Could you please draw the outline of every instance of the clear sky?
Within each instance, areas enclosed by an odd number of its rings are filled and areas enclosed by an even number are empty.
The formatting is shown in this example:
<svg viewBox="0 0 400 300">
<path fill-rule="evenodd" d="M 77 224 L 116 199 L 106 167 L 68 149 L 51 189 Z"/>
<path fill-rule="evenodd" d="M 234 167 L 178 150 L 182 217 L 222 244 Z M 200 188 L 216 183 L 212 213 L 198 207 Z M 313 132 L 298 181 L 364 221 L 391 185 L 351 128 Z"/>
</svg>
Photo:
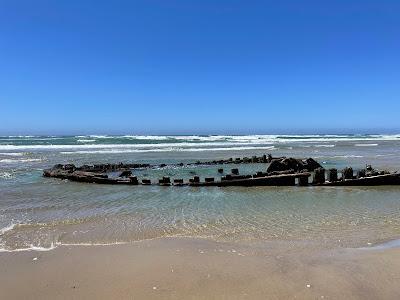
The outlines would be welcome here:
<svg viewBox="0 0 400 300">
<path fill-rule="evenodd" d="M 233 1 L 188 1 L 163 0 L 131 1 L 94 1 L 74 0 L 40 1 L 0 0 L 0 134 L 28 134 L 145 133 L 149 134 L 196 133 L 308 133 L 400 131 L 400 1 L 345 0 L 341 1 Z"/>
</svg>

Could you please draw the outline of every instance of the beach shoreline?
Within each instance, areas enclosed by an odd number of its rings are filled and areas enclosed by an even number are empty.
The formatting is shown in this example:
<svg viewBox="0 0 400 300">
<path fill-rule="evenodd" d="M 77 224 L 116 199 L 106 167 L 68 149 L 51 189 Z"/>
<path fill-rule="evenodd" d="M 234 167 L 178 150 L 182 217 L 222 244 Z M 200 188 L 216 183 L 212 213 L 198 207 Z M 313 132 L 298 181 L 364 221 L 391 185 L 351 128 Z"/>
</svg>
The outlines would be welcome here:
<svg viewBox="0 0 400 300">
<path fill-rule="evenodd" d="M 309 299 L 397 299 L 400 295 L 400 290 L 397 284 L 400 277 L 400 248 L 371 247 L 368 251 L 364 249 L 319 249 L 310 245 L 287 242 L 270 242 L 253 244 L 220 242 L 196 238 L 160 238 L 126 244 L 102 246 L 60 246 L 50 251 L 27 251 L 7 253 L 0 253 L 0 288 L 3 299 L 70 299 L 77 298 L 161 299 L 280 299 L 284 298 Z"/>
</svg>

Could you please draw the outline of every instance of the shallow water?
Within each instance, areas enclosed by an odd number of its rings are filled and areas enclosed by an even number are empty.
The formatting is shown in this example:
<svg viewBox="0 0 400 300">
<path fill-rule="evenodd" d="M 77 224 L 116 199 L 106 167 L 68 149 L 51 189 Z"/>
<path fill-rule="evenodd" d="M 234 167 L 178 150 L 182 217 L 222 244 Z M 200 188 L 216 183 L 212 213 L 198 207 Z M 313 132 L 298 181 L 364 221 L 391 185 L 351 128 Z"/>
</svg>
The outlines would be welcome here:
<svg viewBox="0 0 400 300">
<path fill-rule="evenodd" d="M 203 187 L 109 186 L 76 183 L 41 177 L 42 170 L 58 163 L 74 163 L 78 165 L 86 163 L 121 162 L 177 163 L 259 155 L 270 153 L 274 156 L 314 157 L 326 168 L 335 167 L 339 169 L 349 165 L 356 169 L 371 163 L 378 168 L 400 170 L 400 135 L 325 136 L 192 136 L 188 137 L 144 136 L 14 137 L 0 137 L 0 248 L 8 250 L 23 249 L 33 247 L 46 249 L 61 244 L 90 244 L 119 243 L 168 236 L 204 237 L 220 241 L 251 242 L 270 240 L 281 240 L 315 242 L 322 247 L 361 247 L 400 237 L 400 187 L 338 187 L 334 188 L 308 187 Z M 136 171 L 139 178 L 144 176 L 154 179 L 167 175 L 173 177 L 188 178 L 195 173 L 201 177 L 210 176 L 218 177 L 217 166 L 201 167 L 168 168 Z M 223 165 L 226 171 L 233 167 L 239 167 L 241 174 L 266 170 L 266 164 L 251 164 L 247 165 Z"/>
</svg>

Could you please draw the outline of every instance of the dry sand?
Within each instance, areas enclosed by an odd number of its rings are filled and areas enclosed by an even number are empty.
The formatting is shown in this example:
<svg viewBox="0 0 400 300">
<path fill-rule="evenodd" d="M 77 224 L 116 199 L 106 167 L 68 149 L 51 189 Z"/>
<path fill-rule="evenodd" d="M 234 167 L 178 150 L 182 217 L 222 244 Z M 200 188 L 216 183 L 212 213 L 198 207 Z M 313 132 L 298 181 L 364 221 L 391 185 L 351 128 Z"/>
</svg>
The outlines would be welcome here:
<svg viewBox="0 0 400 300">
<path fill-rule="evenodd" d="M 208 299 L 400 299 L 400 248 L 380 250 L 319 250 L 297 244 L 288 244 L 270 243 L 253 245 L 222 243 L 199 239 L 181 238 L 165 238 L 123 245 L 101 246 L 62 246 L 49 252 L 26 252 L 0 253 L 0 299 Z"/>
</svg>

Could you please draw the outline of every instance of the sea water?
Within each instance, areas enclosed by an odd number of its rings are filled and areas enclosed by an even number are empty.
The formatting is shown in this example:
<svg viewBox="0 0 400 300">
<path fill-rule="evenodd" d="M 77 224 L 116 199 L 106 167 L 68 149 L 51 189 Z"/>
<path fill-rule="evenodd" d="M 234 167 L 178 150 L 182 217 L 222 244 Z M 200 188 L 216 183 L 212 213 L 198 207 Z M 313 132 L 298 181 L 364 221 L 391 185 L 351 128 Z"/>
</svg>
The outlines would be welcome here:
<svg viewBox="0 0 400 300">
<path fill-rule="evenodd" d="M 400 234 L 400 187 L 392 186 L 370 187 L 197 187 L 114 186 L 78 183 L 42 177 L 42 170 L 58 163 L 90 164 L 99 163 L 147 163 L 154 164 L 205 161 L 268 154 L 275 156 L 314 157 L 326 168 L 351 166 L 355 169 L 363 168 L 368 163 L 379 169 L 400 170 L 400 135 L 306 135 L 188 136 L 110 136 L 91 135 L 85 136 L 0 136 L 0 251 L 15 251 L 28 249 L 45 250 L 64 244 L 77 245 L 128 243 L 134 241 L 164 237 L 181 236 L 233 242 L 284 241 L 297 241 L 317 244 L 325 247 L 362 247 L 399 238 Z M 133 171 L 140 178 L 149 178 L 156 180 L 164 176 L 187 179 L 195 174 L 201 177 L 218 177 L 217 168 L 222 167 L 227 173 L 232 168 L 239 168 L 241 174 L 267 170 L 267 164 L 233 164 L 220 166 L 193 166 L 157 168 Z"/>
</svg>

